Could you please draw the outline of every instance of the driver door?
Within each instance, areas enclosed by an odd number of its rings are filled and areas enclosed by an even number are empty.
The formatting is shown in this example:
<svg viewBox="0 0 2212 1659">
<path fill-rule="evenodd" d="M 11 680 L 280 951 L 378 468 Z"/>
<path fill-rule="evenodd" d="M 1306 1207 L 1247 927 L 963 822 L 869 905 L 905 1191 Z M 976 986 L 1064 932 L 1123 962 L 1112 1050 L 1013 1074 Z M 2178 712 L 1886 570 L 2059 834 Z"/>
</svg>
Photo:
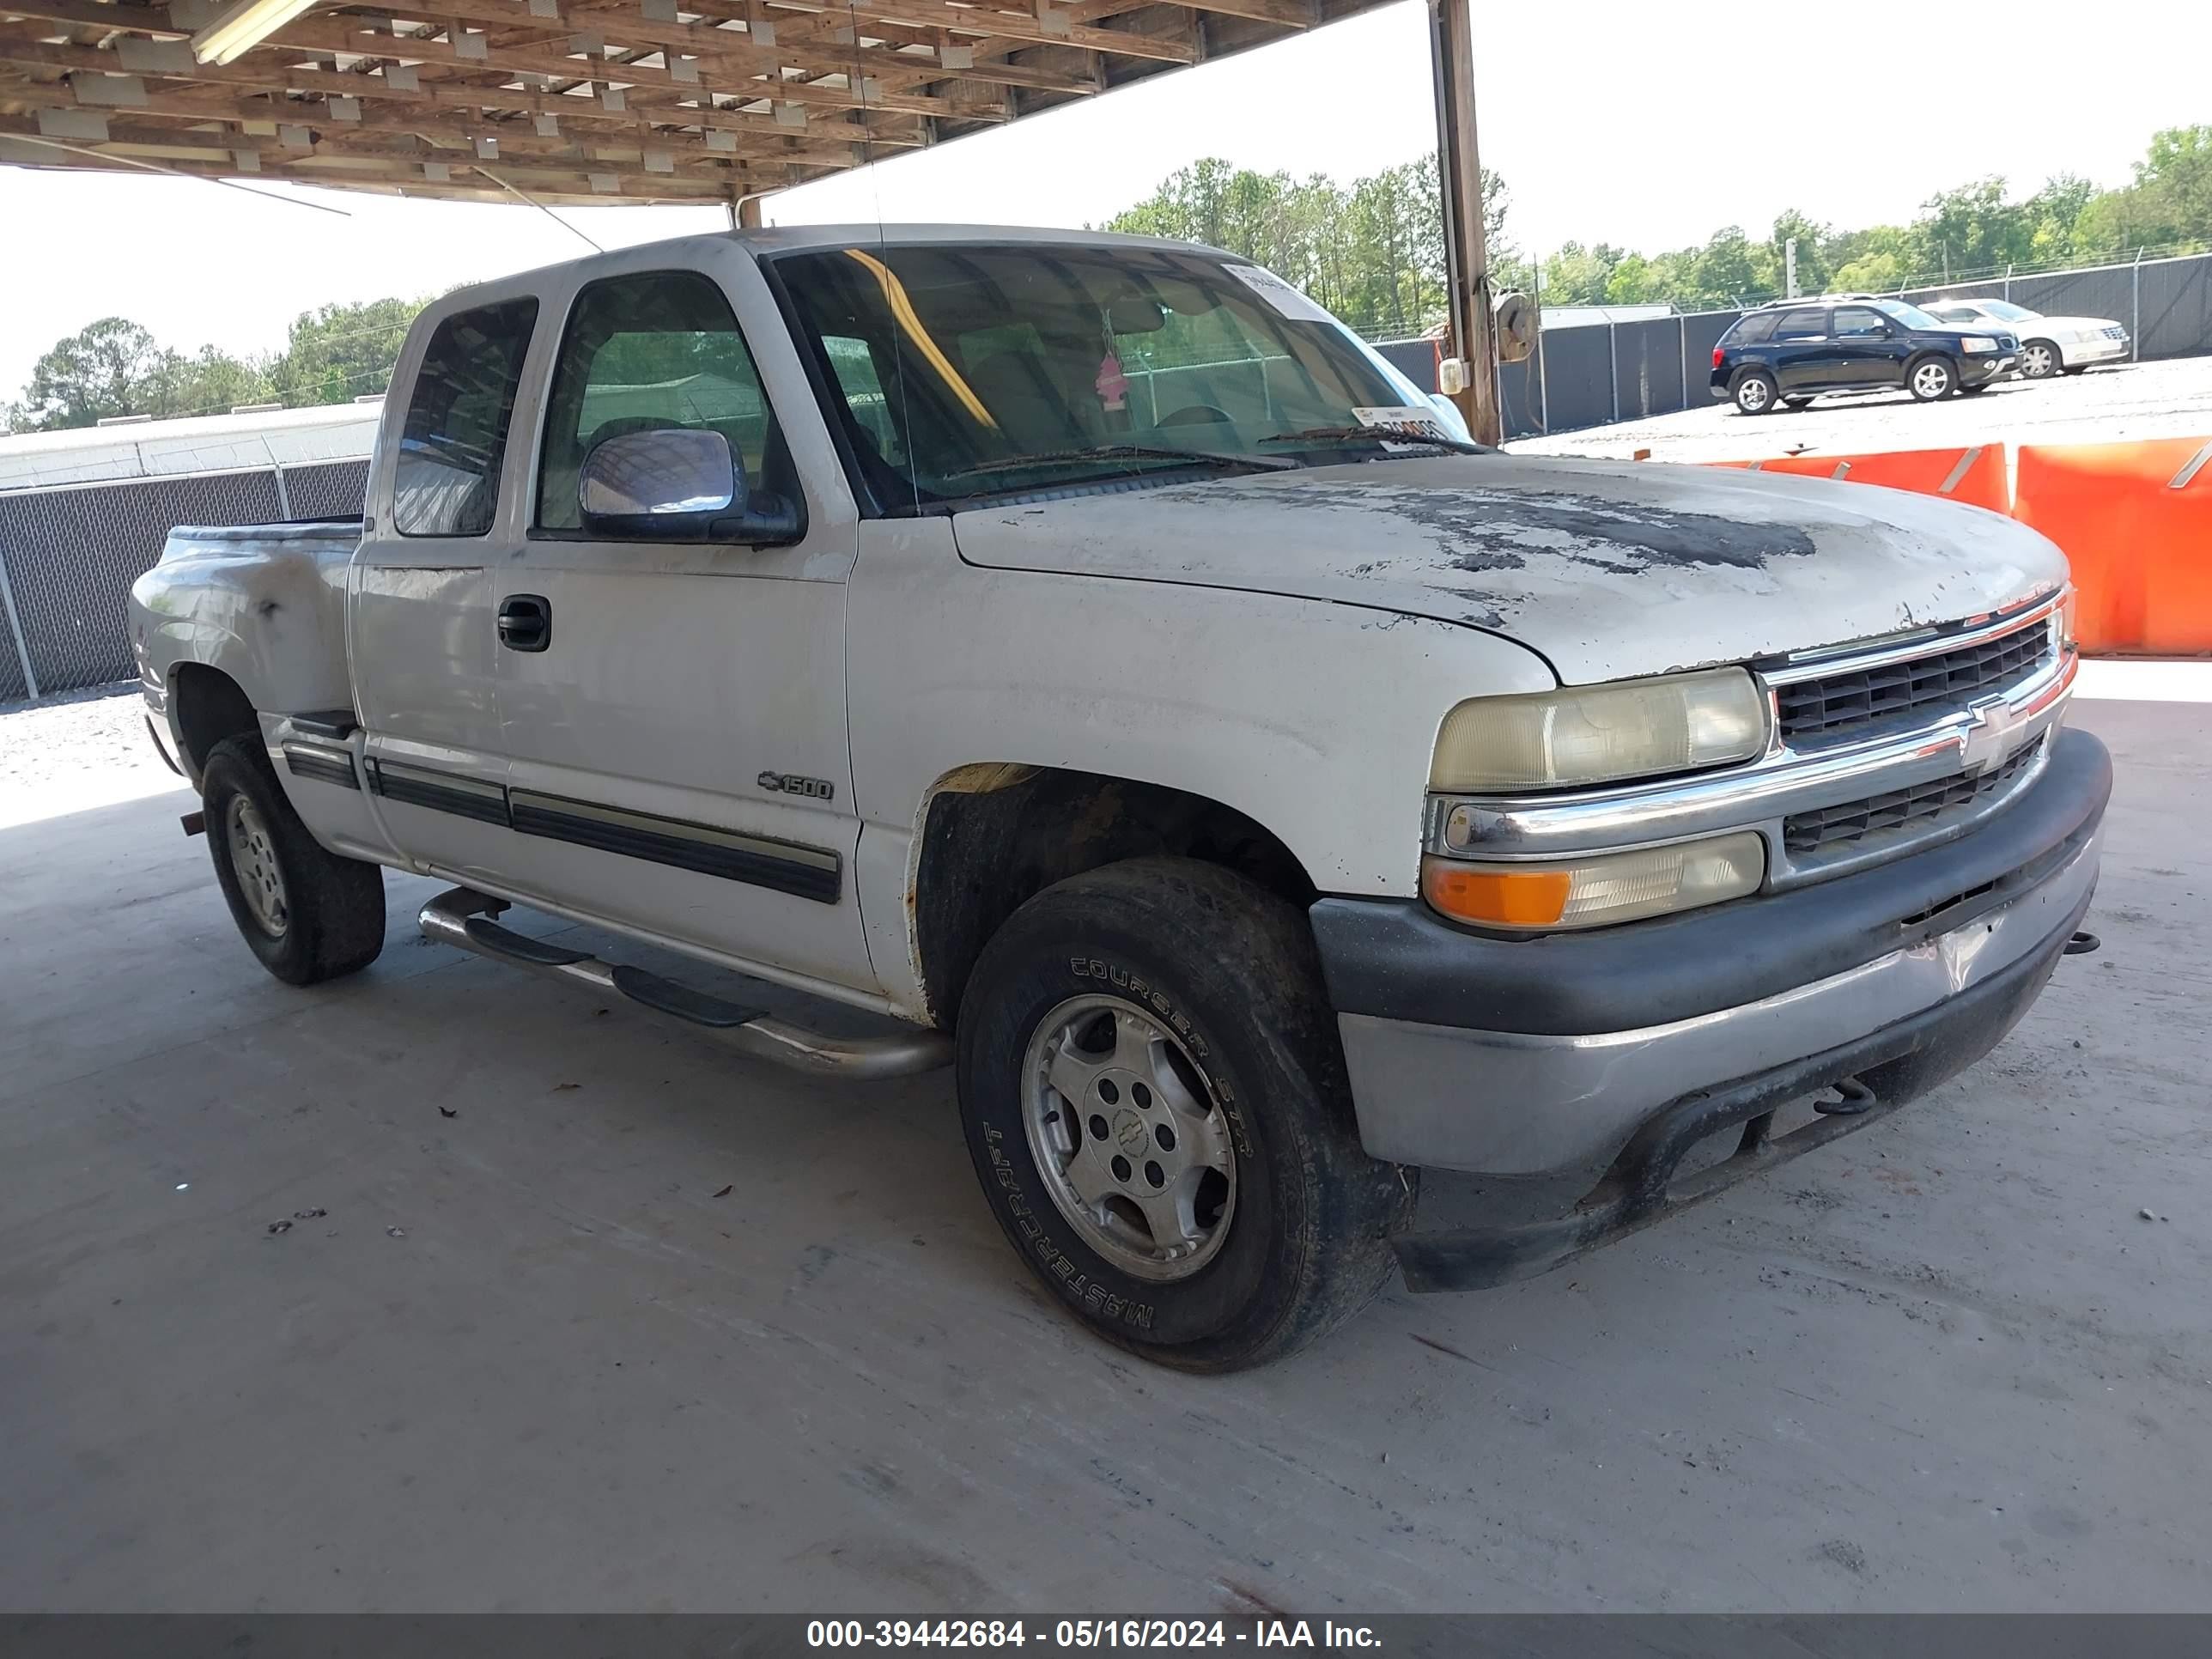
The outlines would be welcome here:
<svg viewBox="0 0 2212 1659">
<path fill-rule="evenodd" d="M 1833 314 L 1833 332 L 1837 364 L 1833 378 L 1838 383 L 1852 385 L 1894 383 L 1902 380 L 1904 359 L 1907 354 L 1896 325 L 1881 313 L 1864 306 L 1838 306 Z"/>
<path fill-rule="evenodd" d="M 849 500 L 804 493 L 777 408 L 805 398 L 804 381 L 757 270 L 735 244 L 694 246 L 688 268 L 669 269 L 665 247 L 595 261 L 556 314 L 561 331 L 538 439 L 532 512 L 514 554 L 491 572 L 492 605 L 501 621 L 495 655 L 518 882 L 556 907 L 688 945 L 786 982 L 873 990 L 850 869 L 858 839 L 847 744 L 843 625 L 846 583 L 857 552 L 857 520 Z M 669 428 L 720 432 L 756 493 L 766 489 L 804 502 L 804 533 L 790 546 L 662 541 L 584 528 L 577 492 L 586 456 L 610 436 Z M 785 382 L 772 388 L 739 322 L 740 306 L 750 307 Z M 799 412 L 819 422 L 810 398 Z"/>
</svg>

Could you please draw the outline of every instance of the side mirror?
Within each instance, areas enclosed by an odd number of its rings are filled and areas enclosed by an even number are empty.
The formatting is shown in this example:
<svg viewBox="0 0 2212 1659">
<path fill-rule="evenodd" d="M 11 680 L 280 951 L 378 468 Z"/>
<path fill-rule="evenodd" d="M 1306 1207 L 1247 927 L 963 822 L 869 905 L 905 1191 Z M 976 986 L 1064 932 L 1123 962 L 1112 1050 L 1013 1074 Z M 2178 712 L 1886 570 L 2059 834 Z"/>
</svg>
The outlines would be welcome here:
<svg viewBox="0 0 2212 1659">
<path fill-rule="evenodd" d="M 769 545 L 798 540 L 803 528 L 796 507 L 772 492 L 750 493 L 724 435 L 709 429 L 668 428 L 619 434 L 596 444 L 586 458 L 578 483 L 580 520 L 586 532 L 611 538 L 678 542 L 713 541 Z"/>
</svg>

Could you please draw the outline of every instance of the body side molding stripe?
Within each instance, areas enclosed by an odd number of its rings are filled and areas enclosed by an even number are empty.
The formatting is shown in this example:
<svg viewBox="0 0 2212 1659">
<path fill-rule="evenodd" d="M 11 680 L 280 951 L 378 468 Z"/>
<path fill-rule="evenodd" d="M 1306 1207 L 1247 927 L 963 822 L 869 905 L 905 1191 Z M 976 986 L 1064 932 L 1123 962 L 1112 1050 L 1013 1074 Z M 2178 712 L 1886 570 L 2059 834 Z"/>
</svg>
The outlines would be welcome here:
<svg viewBox="0 0 2212 1659">
<path fill-rule="evenodd" d="M 286 743 L 281 747 L 289 773 L 295 776 L 357 790 L 361 786 L 349 752 L 303 744 Z"/>
</svg>

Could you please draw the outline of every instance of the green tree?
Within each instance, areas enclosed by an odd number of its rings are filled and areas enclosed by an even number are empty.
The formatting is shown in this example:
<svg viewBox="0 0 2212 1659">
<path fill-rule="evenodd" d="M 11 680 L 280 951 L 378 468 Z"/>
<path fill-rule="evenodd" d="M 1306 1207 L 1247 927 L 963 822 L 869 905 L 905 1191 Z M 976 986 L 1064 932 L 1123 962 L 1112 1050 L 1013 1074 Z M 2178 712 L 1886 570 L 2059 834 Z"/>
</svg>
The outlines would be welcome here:
<svg viewBox="0 0 2212 1659">
<path fill-rule="evenodd" d="M 2172 240 L 2200 240 L 2212 237 L 2212 124 L 2162 130 L 2154 134 L 2145 161 L 2135 165 L 2135 191 L 2143 200 L 2145 216 Z"/>
<path fill-rule="evenodd" d="M 286 349 L 269 368 L 269 378 L 278 396 L 289 404 L 334 404 L 386 390 L 408 327 L 426 301 L 389 298 L 363 303 L 331 304 L 299 315 L 290 327 Z"/>
<path fill-rule="evenodd" d="M 1149 198 L 1109 219 L 1103 228 L 1210 244 L 1266 264 L 1358 329 L 1380 333 L 1416 333 L 1441 319 L 1446 308 L 1447 255 L 1436 157 L 1427 155 L 1341 185 L 1321 174 L 1297 180 L 1283 173 L 1261 174 L 1216 157 L 1201 158 L 1165 178 Z M 1508 192 L 1502 179 L 1484 173 L 1484 212 L 1493 290 L 1523 285 L 1528 275 L 1507 234 Z"/>
<path fill-rule="evenodd" d="M 152 391 L 165 360 L 150 331 L 119 316 L 97 320 L 76 334 L 58 342 L 38 360 L 15 419 L 31 430 L 91 426 L 101 419 L 152 412 Z"/>
<path fill-rule="evenodd" d="M 1761 283 L 1752 245 L 1741 228 L 1730 225 L 1716 233 L 1696 258 L 1691 274 L 1700 300 L 1710 303 L 1736 304 L 1773 292 L 1771 286 Z"/>
<path fill-rule="evenodd" d="M 164 351 L 147 387 L 149 411 L 162 418 L 224 412 L 238 405 L 273 400 L 274 391 L 264 365 L 234 356 L 210 345 L 191 358 L 173 351 Z"/>
<path fill-rule="evenodd" d="M 1796 270 L 1798 293 L 1817 295 L 1830 289 L 1832 270 L 1826 251 L 1834 239 L 1832 230 L 1793 208 L 1780 214 L 1774 221 L 1768 245 L 1771 253 L 1771 276 L 1761 285 L 1778 294 L 1785 291 L 1788 243 L 1794 238 L 1796 242 Z"/>
</svg>

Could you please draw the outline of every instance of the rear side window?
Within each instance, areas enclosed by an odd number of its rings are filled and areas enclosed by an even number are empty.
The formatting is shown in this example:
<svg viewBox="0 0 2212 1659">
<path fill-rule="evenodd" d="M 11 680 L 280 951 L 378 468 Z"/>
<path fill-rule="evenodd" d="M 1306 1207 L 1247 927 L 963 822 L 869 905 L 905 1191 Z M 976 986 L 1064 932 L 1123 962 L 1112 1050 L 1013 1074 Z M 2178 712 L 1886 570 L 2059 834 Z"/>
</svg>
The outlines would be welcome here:
<svg viewBox="0 0 2212 1659">
<path fill-rule="evenodd" d="M 507 435 L 538 308 L 536 299 L 523 298 L 455 313 L 437 325 L 410 394 L 396 467 L 392 523 L 398 534 L 409 537 L 471 537 L 484 535 L 493 525 Z"/>
<path fill-rule="evenodd" d="M 581 524 L 577 484 L 585 459 L 598 443 L 627 433 L 675 428 L 706 429 L 721 433 L 752 489 L 786 488 L 788 463 L 754 363 L 726 298 L 714 281 L 696 271 L 659 271 L 603 280 L 583 289 L 574 306 L 554 370 L 540 465 L 538 522 L 542 530 L 574 532 Z"/>
<path fill-rule="evenodd" d="M 1828 331 L 1826 313 L 1823 309 L 1809 307 L 1790 310 L 1781 314 L 1775 324 L 1774 337 L 1777 340 L 1815 339 L 1825 337 Z"/>
<path fill-rule="evenodd" d="M 1747 313 L 1729 330 L 1727 337 L 1729 343 L 1744 344 L 1764 343 L 1772 336 L 1776 313 L 1761 311 Z"/>
</svg>

